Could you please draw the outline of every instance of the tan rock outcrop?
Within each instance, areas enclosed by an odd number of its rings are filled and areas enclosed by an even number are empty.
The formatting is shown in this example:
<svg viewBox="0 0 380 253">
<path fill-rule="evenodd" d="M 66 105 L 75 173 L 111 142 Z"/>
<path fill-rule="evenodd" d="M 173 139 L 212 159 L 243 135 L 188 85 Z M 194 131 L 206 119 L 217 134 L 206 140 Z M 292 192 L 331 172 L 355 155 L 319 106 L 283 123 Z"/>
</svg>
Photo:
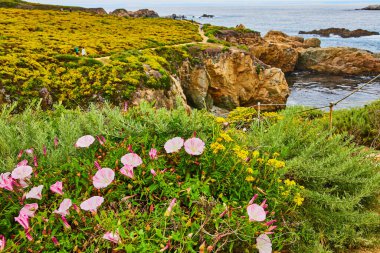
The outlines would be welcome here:
<svg viewBox="0 0 380 253">
<path fill-rule="evenodd" d="M 251 54 L 240 50 L 232 49 L 216 56 L 205 58 L 202 65 L 192 68 L 188 62 L 183 65 L 179 72 L 180 80 L 190 104 L 195 107 L 200 108 L 212 105 L 231 110 L 239 106 L 250 106 L 255 105 L 259 102 L 266 103 L 285 103 L 289 94 L 289 89 L 284 74 L 280 69 L 276 68 L 262 69 L 257 63 L 255 58 Z"/>
<path fill-rule="evenodd" d="M 143 9 L 136 11 L 128 11 L 124 9 L 117 9 L 109 13 L 112 15 L 122 17 L 131 17 L 135 18 L 142 17 L 151 17 L 151 18 L 155 17 L 159 17 L 159 16 L 155 11 L 147 9 Z"/>
<path fill-rule="evenodd" d="M 340 47 L 336 48 L 312 48 L 300 52 L 300 57 L 297 66 L 297 70 L 310 70 L 323 73 L 336 74 L 360 75 L 365 74 L 380 74 L 380 59 L 375 57 L 372 53 L 365 51 L 353 48 Z"/>
</svg>

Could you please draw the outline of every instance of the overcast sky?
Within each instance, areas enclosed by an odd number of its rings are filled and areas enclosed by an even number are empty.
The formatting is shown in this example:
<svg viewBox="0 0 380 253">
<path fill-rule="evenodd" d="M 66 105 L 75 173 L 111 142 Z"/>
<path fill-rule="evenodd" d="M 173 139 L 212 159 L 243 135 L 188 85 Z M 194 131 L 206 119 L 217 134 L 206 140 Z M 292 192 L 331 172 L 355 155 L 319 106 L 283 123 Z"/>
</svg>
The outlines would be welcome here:
<svg viewBox="0 0 380 253">
<path fill-rule="evenodd" d="M 146 8 L 166 5 L 175 6 L 198 5 L 211 5 L 215 4 L 226 5 L 235 5 L 235 6 L 239 4 L 244 5 L 270 5 L 274 4 L 278 5 L 299 4 L 305 5 L 314 4 L 341 4 L 364 5 L 380 3 L 380 0 L 227 0 L 164 0 L 143 0 L 145 1 L 137 0 L 100 0 L 96 1 L 90 0 L 29 0 L 33 2 L 75 6 L 92 7 L 117 8 L 128 8 L 128 6 L 133 7 L 146 7 Z"/>
</svg>

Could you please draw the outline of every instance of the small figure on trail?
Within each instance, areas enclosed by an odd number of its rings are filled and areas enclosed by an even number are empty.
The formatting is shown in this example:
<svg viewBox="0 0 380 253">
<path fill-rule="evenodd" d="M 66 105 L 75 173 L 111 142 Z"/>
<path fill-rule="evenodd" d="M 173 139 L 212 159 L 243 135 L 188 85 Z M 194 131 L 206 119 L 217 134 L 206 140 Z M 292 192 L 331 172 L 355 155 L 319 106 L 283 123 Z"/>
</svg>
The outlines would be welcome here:
<svg viewBox="0 0 380 253">
<path fill-rule="evenodd" d="M 86 56 L 87 55 L 86 51 L 84 47 L 82 47 L 81 54 L 82 56 Z"/>
<path fill-rule="evenodd" d="M 80 47 L 76 46 L 75 45 L 74 50 L 75 55 L 79 56 L 79 51 L 80 53 L 79 49 L 79 48 Z"/>
</svg>

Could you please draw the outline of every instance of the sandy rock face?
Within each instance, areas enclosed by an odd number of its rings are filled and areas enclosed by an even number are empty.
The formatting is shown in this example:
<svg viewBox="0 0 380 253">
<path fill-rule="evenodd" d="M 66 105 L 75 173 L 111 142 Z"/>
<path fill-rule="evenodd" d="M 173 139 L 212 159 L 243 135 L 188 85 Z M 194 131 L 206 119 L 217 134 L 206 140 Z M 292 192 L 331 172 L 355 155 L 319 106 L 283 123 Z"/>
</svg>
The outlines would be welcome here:
<svg viewBox="0 0 380 253">
<path fill-rule="evenodd" d="M 376 74 L 380 73 L 380 59 L 375 57 L 374 55 L 366 51 L 353 48 L 338 47 L 340 48 L 312 48 L 300 52 L 300 57 L 297 66 L 297 70 L 310 70 L 322 73 L 337 74 L 359 75 L 366 74 Z"/>
<path fill-rule="evenodd" d="M 250 51 L 259 59 L 265 63 L 270 65 L 274 67 L 280 68 L 284 72 L 290 72 L 294 71 L 299 55 L 298 51 L 303 48 L 316 47 L 320 47 L 320 40 L 316 38 L 304 40 L 304 38 L 295 36 L 289 36 L 282 32 L 278 31 L 269 31 L 266 35 L 261 43 L 259 43 L 249 46 Z"/>
<path fill-rule="evenodd" d="M 143 9 L 136 11 L 128 11 L 124 9 L 117 9 L 109 13 L 112 15 L 122 17 L 131 17 L 135 18 L 142 17 L 151 17 L 151 18 L 155 17 L 159 17 L 159 16 L 155 11 L 147 9 Z"/>
<path fill-rule="evenodd" d="M 187 62 L 182 67 L 180 72 L 180 77 L 184 92 L 191 105 L 197 108 L 204 108 L 206 104 L 208 106 L 214 105 L 222 108 L 231 110 L 239 106 L 249 106 L 256 105 L 259 101 L 263 103 L 285 103 L 289 94 L 289 89 L 283 72 L 277 68 L 262 69 L 258 68 L 252 55 L 246 52 L 238 50 L 231 50 L 221 54 L 217 57 L 203 59 L 205 64 L 192 69 Z"/>
</svg>

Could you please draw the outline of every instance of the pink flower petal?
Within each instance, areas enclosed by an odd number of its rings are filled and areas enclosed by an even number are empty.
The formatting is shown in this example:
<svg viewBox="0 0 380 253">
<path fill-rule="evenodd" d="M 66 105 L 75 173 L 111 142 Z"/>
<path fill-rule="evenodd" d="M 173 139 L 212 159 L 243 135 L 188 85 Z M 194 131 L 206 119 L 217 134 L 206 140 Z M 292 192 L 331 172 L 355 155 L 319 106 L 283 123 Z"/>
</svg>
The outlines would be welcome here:
<svg viewBox="0 0 380 253">
<path fill-rule="evenodd" d="M 266 214 L 264 208 L 256 204 L 252 204 L 247 207 L 247 210 L 250 222 L 251 221 L 256 221 L 261 222 L 265 220 L 266 218 Z"/>
<path fill-rule="evenodd" d="M 69 215 L 69 209 L 72 205 L 72 203 L 71 199 L 64 199 L 61 203 L 58 209 L 54 211 L 52 212 L 54 213 L 62 215 L 60 216 L 65 216 Z"/>
<path fill-rule="evenodd" d="M 130 165 L 128 166 L 136 167 L 140 166 L 143 162 L 141 158 L 137 154 L 133 153 L 128 153 L 121 158 L 121 162 L 125 165 Z"/>
<path fill-rule="evenodd" d="M 63 183 L 59 181 L 56 182 L 56 183 L 50 186 L 50 190 L 55 193 L 60 194 L 58 195 L 63 195 L 63 190 L 62 192 L 63 187 Z"/>
<path fill-rule="evenodd" d="M 94 137 L 90 135 L 85 135 L 87 136 L 83 136 L 78 139 L 75 145 L 75 147 L 84 148 L 86 148 L 90 146 L 94 143 L 95 139 Z"/>
<path fill-rule="evenodd" d="M 98 207 L 104 202 L 104 198 L 99 196 L 94 196 L 81 203 L 80 206 L 81 209 L 87 211 L 96 212 Z"/>
<path fill-rule="evenodd" d="M 167 153 L 173 153 L 177 152 L 182 148 L 184 144 L 184 140 L 183 139 L 179 137 L 175 137 L 175 138 L 169 140 L 165 143 L 164 148 L 165 149 Z"/>
<path fill-rule="evenodd" d="M 14 218 L 16 222 L 17 221 L 25 230 L 28 230 L 30 228 L 29 225 L 29 217 L 26 215 L 22 213 L 20 213 L 19 216 Z"/>
<path fill-rule="evenodd" d="M 116 231 L 115 233 L 109 232 L 105 233 L 103 237 L 102 238 L 110 241 L 116 244 L 118 244 L 120 241 L 120 237 L 118 232 Z"/>
<path fill-rule="evenodd" d="M 9 172 L 4 173 L 0 174 L 0 188 L 7 189 L 5 190 L 13 191 L 13 187 L 14 181 L 11 176 L 11 173 Z"/>
<path fill-rule="evenodd" d="M 120 173 L 132 179 L 134 178 L 134 174 L 133 167 L 128 165 L 125 165 L 124 167 L 120 169 Z"/>
<path fill-rule="evenodd" d="M 12 171 L 12 178 L 15 179 L 24 179 L 32 174 L 33 170 L 32 167 L 25 165 L 17 167 Z"/>
<path fill-rule="evenodd" d="M 0 251 L 3 251 L 5 249 L 6 241 L 5 237 L 2 235 L 0 235 Z"/>
<path fill-rule="evenodd" d="M 98 189 L 105 188 L 110 184 L 111 184 L 115 177 L 115 173 L 112 169 L 108 168 L 104 168 L 99 170 L 98 170 L 93 178 L 93 183 L 94 187 Z"/>
<path fill-rule="evenodd" d="M 35 212 L 36 212 L 38 208 L 38 204 L 37 203 L 33 203 L 31 204 L 27 204 L 20 210 L 20 214 L 21 214 L 25 215 L 29 217 L 33 217 L 35 216 Z"/>
<path fill-rule="evenodd" d="M 171 213 L 173 208 L 175 205 L 177 200 L 175 199 L 177 198 L 174 198 L 169 205 L 168 209 L 167 210 L 164 215 L 165 216 L 170 216 Z"/>
<path fill-rule="evenodd" d="M 37 187 L 34 187 L 27 193 L 25 197 L 27 198 L 25 199 L 37 199 L 41 200 L 42 198 L 42 190 L 44 186 L 42 185 L 41 185 Z"/>
<path fill-rule="evenodd" d="M 256 246 L 259 251 L 259 253 L 271 253 L 272 251 L 272 244 L 270 239 L 267 234 L 262 234 L 257 238 L 256 239 Z"/>
<path fill-rule="evenodd" d="M 149 155 L 152 160 L 156 160 L 158 158 L 157 154 L 157 150 L 153 148 L 152 147 L 149 153 Z"/>
<path fill-rule="evenodd" d="M 197 155 L 201 155 L 203 152 L 205 148 L 205 144 L 201 139 L 197 138 L 191 138 L 187 140 L 186 141 L 184 144 L 185 150 L 188 154 L 196 156 Z"/>
</svg>

